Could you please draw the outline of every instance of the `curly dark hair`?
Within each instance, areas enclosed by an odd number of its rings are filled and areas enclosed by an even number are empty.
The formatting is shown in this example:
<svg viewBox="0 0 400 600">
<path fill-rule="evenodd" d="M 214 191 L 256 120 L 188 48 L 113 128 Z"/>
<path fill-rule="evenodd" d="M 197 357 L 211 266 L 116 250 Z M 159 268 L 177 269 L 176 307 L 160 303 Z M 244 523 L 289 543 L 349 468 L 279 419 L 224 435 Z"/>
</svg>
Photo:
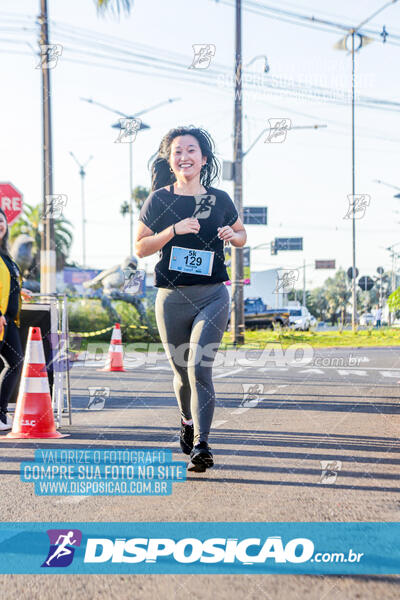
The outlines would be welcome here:
<svg viewBox="0 0 400 600">
<path fill-rule="evenodd" d="M 197 139 L 203 156 L 207 157 L 207 163 L 202 166 L 200 176 L 200 183 L 206 187 L 210 186 L 212 182 L 220 178 L 220 164 L 215 155 L 215 144 L 208 132 L 193 125 L 172 128 L 162 139 L 158 151 L 149 160 L 148 165 L 151 169 L 151 192 L 165 186 L 175 183 L 175 177 L 174 173 L 170 171 L 170 166 L 169 161 L 171 145 L 174 138 L 185 135 L 192 135 Z"/>
</svg>

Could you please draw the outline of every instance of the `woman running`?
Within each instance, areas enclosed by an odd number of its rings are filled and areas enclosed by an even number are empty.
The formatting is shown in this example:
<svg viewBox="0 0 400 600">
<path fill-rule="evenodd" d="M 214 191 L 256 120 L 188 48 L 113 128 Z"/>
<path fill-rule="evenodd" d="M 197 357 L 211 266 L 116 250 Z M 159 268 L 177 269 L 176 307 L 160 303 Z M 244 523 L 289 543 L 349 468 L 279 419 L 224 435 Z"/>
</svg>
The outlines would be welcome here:
<svg viewBox="0 0 400 600">
<path fill-rule="evenodd" d="M 0 357 L 5 359 L 7 364 L 1 372 L 0 381 L 0 430 L 8 430 L 12 428 L 12 418 L 7 414 L 8 403 L 21 373 L 24 358 L 18 329 L 21 304 L 21 284 L 22 280 L 18 266 L 11 258 L 8 248 L 8 228 L 7 219 L 4 212 L 0 207 Z"/>
<path fill-rule="evenodd" d="M 246 242 L 246 233 L 234 204 L 227 193 L 210 185 L 219 176 L 220 168 L 214 153 L 214 142 L 205 130 L 190 126 L 172 129 L 164 136 L 152 165 L 152 191 L 141 208 L 136 239 L 136 252 L 139 259 L 159 252 L 159 260 L 155 267 L 155 285 L 158 289 L 155 306 L 157 324 L 161 340 L 174 373 L 173 385 L 181 416 L 180 444 L 182 451 L 191 456 L 188 470 L 202 472 L 214 464 L 208 440 L 215 404 L 215 396 L 212 378 L 212 365 L 228 321 L 230 299 L 224 281 L 228 280 L 224 257 L 224 242 L 241 248 Z"/>
</svg>

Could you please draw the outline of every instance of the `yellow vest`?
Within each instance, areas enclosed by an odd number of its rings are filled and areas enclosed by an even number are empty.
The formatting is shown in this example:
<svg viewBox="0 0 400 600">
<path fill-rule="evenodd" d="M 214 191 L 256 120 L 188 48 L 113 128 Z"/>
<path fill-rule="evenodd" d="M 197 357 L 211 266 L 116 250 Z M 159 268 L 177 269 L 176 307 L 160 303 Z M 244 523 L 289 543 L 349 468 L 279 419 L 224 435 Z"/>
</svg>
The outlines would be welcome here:
<svg viewBox="0 0 400 600">
<path fill-rule="evenodd" d="M 0 255 L 0 308 L 2 315 L 5 315 L 7 310 L 9 301 L 10 289 L 11 276 L 8 268 L 2 257 Z M 19 326 L 20 324 L 20 313 L 22 301 L 20 294 L 19 299 L 19 304 L 17 316 L 15 320 L 16 325 Z M 22 286 L 22 278 L 19 274 L 19 279 L 20 289 Z M 4 327 L 0 337 L 0 341 L 3 339 L 4 331 Z"/>
</svg>

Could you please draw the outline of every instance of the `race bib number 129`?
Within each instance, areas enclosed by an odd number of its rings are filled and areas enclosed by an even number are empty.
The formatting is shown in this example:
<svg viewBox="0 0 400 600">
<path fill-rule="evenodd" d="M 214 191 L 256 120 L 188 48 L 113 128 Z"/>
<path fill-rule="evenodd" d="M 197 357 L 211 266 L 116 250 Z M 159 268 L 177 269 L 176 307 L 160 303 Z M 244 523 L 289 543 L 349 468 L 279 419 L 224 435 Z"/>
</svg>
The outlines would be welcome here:
<svg viewBox="0 0 400 600">
<path fill-rule="evenodd" d="M 210 276 L 212 272 L 214 253 L 213 251 L 200 250 L 173 246 L 171 250 L 169 269 L 192 274 Z"/>
</svg>

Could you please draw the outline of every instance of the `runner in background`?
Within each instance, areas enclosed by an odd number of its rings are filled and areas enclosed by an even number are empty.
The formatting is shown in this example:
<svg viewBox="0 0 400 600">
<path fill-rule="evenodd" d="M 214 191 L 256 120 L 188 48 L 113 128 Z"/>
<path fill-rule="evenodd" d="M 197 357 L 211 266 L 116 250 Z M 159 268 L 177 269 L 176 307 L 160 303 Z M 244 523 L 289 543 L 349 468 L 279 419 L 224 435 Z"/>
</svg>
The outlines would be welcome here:
<svg viewBox="0 0 400 600">
<path fill-rule="evenodd" d="M 152 191 L 144 203 L 140 212 L 136 241 L 136 252 L 139 259 L 159 252 L 159 260 L 155 268 L 155 285 L 158 289 L 155 306 L 157 324 L 162 342 L 174 373 L 173 385 L 181 416 L 180 444 L 183 452 L 190 455 L 189 470 L 203 472 L 214 464 L 208 441 L 215 405 L 215 394 L 212 379 L 213 362 L 227 324 L 229 313 L 229 294 L 223 282 L 228 280 L 224 256 L 224 242 L 241 248 L 246 242 L 246 233 L 233 202 L 227 193 L 210 185 L 219 177 L 220 167 L 214 153 L 214 142 L 204 129 L 189 126 L 172 129 L 163 138 L 151 166 L 152 172 Z"/>
</svg>

